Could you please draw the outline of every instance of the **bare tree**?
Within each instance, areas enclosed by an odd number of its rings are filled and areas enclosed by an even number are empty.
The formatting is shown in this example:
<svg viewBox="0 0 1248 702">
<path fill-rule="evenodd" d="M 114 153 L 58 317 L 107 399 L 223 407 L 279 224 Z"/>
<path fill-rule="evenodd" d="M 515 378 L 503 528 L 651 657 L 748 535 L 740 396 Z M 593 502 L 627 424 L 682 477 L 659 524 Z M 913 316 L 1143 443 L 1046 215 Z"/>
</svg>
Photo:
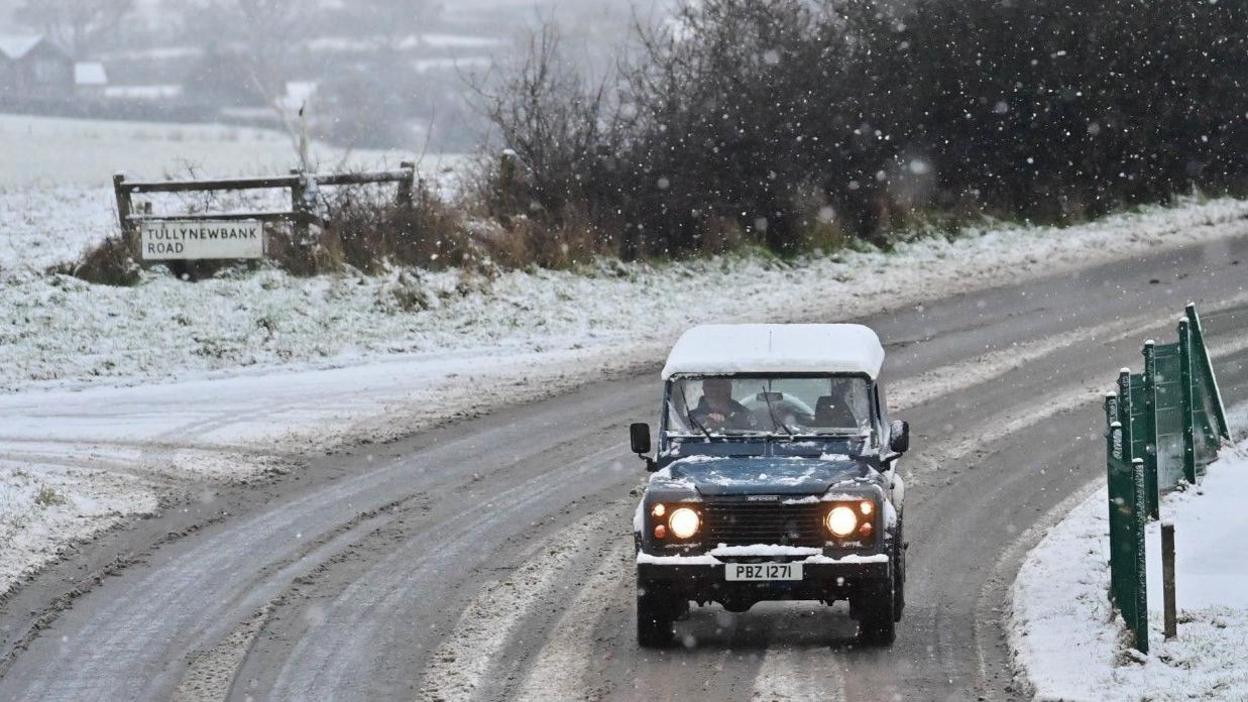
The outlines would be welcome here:
<svg viewBox="0 0 1248 702">
<path fill-rule="evenodd" d="M 526 173 L 528 204 L 558 219 L 569 202 L 586 203 L 597 198 L 585 198 L 585 192 L 604 188 L 603 178 L 608 170 L 602 162 L 616 152 L 620 118 L 609 93 L 610 79 L 592 84 L 563 60 L 560 50 L 560 36 L 554 25 L 548 23 L 530 38 L 527 52 L 519 67 L 476 82 L 473 86 L 478 98 L 478 108 L 495 127 L 506 147 L 512 151 L 522 164 Z"/>
<path fill-rule="evenodd" d="M 14 13 L 18 20 L 40 30 L 70 53 L 75 58 L 84 58 L 97 48 L 101 40 L 116 30 L 126 16 L 133 8 L 133 0 L 26 0 Z"/>
</svg>

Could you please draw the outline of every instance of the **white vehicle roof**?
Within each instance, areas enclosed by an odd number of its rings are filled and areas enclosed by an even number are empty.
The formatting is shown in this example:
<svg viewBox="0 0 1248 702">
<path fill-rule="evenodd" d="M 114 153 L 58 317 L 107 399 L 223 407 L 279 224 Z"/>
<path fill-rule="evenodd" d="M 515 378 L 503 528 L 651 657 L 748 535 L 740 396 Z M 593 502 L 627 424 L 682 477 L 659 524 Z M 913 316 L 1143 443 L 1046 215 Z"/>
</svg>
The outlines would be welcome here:
<svg viewBox="0 0 1248 702">
<path fill-rule="evenodd" d="M 868 327 L 848 324 L 741 324 L 737 325 L 705 325 L 692 328 L 683 334 L 672 349 L 662 373 L 664 381 L 675 375 L 726 375 L 746 373 L 864 374 L 875 380 L 878 376 L 884 359 L 884 351 L 876 333 Z"/>
</svg>

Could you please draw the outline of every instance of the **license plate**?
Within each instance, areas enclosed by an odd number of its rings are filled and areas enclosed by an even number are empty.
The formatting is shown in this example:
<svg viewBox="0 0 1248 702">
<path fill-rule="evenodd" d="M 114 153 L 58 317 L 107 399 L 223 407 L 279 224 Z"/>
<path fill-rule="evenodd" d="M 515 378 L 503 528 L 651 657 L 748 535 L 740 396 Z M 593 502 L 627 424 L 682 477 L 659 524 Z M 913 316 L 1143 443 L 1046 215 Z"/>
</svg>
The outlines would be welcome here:
<svg viewBox="0 0 1248 702">
<path fill-rule="evenodd" d="M 802 581 L 802 563 L 763 563 L 751 564 L 731 563 L 726 565 L 725 575 L 726 581 Z"/>
</svg>

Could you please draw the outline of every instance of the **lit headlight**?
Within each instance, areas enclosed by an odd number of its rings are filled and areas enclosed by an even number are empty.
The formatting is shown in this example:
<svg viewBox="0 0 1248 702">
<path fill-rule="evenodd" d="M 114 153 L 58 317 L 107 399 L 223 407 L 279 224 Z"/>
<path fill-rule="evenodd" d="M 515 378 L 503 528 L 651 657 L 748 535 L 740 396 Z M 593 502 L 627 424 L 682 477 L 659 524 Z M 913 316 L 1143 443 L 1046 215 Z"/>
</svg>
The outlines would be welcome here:
<svg viewBox="0 0 1248 702">
<path fill-rule="evenodd" d="M 842 538 L 846 537 L 854 533 L 858 526 L 858 517 L 852 508 L 842 505 L 831 509 L 826 518 L 826 526 L 833 535 Z"/>
<path fill-rule="evenodd" d="M 673 511 L 668 521 L 672 533 L 676 538 L 683 539 L 688 539 L 695 535 L 700 527 L 700 519 L 697 513 L 692 509 L 686 507 L 682 507 Z"/>
</svg>

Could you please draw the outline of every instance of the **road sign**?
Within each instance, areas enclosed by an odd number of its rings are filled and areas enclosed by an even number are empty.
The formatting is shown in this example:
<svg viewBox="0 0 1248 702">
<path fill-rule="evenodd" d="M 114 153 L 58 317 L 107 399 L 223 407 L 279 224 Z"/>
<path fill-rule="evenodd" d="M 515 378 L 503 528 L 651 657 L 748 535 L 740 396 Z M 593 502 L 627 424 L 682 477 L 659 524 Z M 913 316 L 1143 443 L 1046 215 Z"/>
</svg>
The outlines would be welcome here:
<svg viewBox="0 0 1248 702">
<path fill-rule="evenodd" d="M 258 221 L 171 220 L 143 221 L 140 228 L 140 257 L 146 261 L 221 259 L 259 259 L 264 257 L 264 234 L 263 223 Z"/>
</svg>

